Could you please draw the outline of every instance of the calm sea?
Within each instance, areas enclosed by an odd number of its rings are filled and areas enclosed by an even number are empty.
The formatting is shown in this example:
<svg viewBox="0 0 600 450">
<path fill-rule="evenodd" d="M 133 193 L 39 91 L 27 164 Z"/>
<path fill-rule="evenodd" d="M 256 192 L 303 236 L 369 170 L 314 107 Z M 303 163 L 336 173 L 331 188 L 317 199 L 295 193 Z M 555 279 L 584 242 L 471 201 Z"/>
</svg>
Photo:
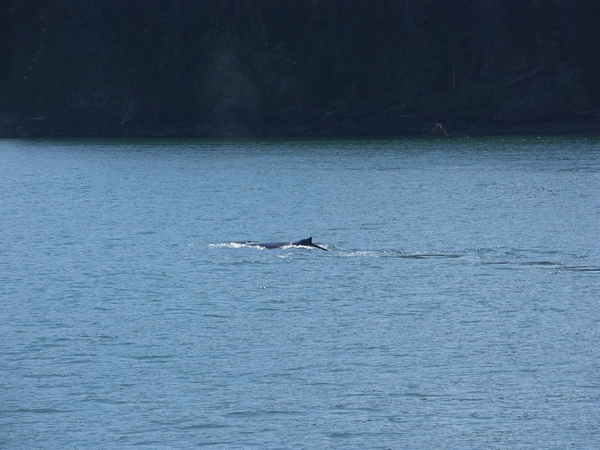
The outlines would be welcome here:
<svg viewBox="0 0 600 450">
<path fill-rule="evenodd" d="M 442 139 L 325 140 L 0 140 L 0 447 L 10 449 L 51 448 L 136 448 L 377 449 L 597 449 L 600 445 L 600 137 L 456 138 Z M 240 245 L 245 241 L 289 241 L 310 237 L 330 251 L 289 248 L 268 250 Z"/>
</svg>

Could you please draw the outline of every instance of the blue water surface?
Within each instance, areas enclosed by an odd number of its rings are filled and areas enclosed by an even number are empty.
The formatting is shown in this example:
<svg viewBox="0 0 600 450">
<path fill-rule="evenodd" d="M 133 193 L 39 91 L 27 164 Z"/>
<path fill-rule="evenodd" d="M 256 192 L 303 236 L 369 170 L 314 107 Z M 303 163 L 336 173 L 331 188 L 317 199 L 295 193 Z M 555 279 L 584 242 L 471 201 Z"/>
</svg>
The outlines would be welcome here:
<svg viewBox="0 0 600 450">
<path fill-rule="evenodd" d="M 0 140 L 0 448 L 249 448 L 432 449 L 597 449 L 600 435 L 600 139 L 591 137 L 465 138 L 442 139 L 301 140 Z M 243 241 L 289 241 L 310 237 L 330 251 L 292 247 L 269 250 L 244 246 Z"/>
</svg>

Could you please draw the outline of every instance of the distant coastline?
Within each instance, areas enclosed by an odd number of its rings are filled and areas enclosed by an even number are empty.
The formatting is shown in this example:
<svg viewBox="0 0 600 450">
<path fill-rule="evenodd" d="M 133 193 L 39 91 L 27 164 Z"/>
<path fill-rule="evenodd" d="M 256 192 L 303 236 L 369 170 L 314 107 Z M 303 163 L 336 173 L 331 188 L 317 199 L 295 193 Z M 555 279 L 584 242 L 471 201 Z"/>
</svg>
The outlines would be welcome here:
<svg viewBox="0 0 600 450">
<path fill-rule="evenodd" d="M 600 110 L 508 123 L 485 117 L 466 118 L 447 116 L 406 115 L 397 110 L 376 108 L 342 112 L 321 110 L 291 110 L 265 115 L 252 117 L 237 115 L 233 112 L 226 116 L 212 116 L 181 121 L 175 123 L 142 118 L 124 123 L 115 115 L 91 108 L 82 108 L 36 117 L 13 115 L 0 115 L 0 138 L 55 137 L 313 137 L 408 136 L 444 134 L 451 135 L 547 135 L 600 134 Z"/>
<path fill-rule="evenodd" d="M 390 2 L 307 0 L 293 2 L 212 0 L 172 2 L 13 1 L 0 8 L 0 137 L 59 137 L 78 136 L 269 137 L 558 134 L 600 134 L 600 45 L 600 2 L 558 0 L 549 2 L 508 0 L 488 2 L 435 0 Z"/>
</svg>

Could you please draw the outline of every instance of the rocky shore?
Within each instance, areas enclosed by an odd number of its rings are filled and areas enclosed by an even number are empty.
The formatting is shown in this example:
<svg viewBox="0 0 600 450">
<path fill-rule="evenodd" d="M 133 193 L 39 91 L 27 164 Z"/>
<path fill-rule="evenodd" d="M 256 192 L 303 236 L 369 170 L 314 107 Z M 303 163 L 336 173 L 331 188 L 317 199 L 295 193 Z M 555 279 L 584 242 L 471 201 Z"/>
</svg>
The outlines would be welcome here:
<svg viewBox="0 0 600 450">
<path fill-rule="evenodd" d="M 197 120 L 169 121 L 148 117 L 139 117 L 125 121 L 117 114 L 106 113 L 102 108 L 81 108 L 47 115 L 42 117 L 26 117 L 14 115 L 0 116 L 0 137 L 8 138 L 29 137 L 232 137 L 321 137 L 439 135 L 539 135 L 600 134 L 600 110 L 589 111 L 534 120 L 514 122 L 501 121 L 483 117 L 466 119 L 458 117 L 432 117 L 403 114 L 400 110 L 368 108 L 354 111 L 299 110 L 289 110 L 267 115 L 253 115 L 241 110 L 230 108 Z"/>
</svg>

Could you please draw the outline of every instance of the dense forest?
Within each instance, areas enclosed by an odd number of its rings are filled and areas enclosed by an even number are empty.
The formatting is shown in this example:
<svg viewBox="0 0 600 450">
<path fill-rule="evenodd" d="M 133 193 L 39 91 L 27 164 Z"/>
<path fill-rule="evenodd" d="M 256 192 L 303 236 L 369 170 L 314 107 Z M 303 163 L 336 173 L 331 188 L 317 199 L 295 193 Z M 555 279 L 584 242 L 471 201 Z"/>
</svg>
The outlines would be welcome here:
<svg viewBox="0 0 600 450">
<path fill-rule="evenodd" d="M 425 120 L 445 120 L 459 130 L 473 122 L 516 124 L 591 113 L 600 107 L 600 0 L 121 0 L 0 0 L 0 113 L 4 117 L 37 118 L 45 132 L 91 134 L 148 133 L 152 130 L 185 134 L 210 134 L 210 129 L 265 130 L 270 127 L 284 134 L 309 128 L 342 133 L 414 130 Z"/>
</svg>

